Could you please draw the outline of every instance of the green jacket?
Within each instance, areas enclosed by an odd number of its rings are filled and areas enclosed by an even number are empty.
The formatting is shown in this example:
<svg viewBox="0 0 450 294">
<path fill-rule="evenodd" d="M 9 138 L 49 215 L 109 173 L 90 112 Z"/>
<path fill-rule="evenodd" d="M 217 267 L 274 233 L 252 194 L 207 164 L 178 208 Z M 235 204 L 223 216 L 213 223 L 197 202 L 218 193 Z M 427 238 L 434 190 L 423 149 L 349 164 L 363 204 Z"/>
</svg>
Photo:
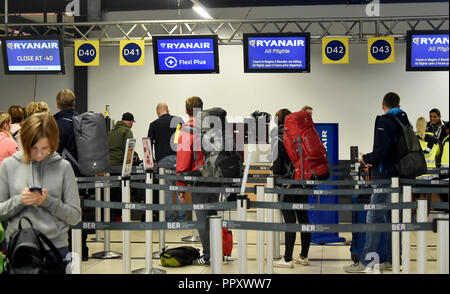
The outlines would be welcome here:
<svg viewBox="0 0 450 294">
<path fill-rule="evenodd" d="M 0 273 L 1 275 L 4 271 L 6 267 L 6 259 L 4 255 L 3 255 L 1 251 L 0 252 Z M 4 230 L 0 221 L 0 245 L 3 241 L 4 239 Z"/>
<path fill-rule="evenodd" d="M 120 166 L 123 164 L 123 160 L 125 152 L 126 142 L 128 138 L 133 138 L 133 134 L 130 128 L 122 121 L 118 121 L 115 125 L 112 131 L 110 131 L 108 140 L 110 156 L 110 161 L 112 166 Z"/>
</svg>

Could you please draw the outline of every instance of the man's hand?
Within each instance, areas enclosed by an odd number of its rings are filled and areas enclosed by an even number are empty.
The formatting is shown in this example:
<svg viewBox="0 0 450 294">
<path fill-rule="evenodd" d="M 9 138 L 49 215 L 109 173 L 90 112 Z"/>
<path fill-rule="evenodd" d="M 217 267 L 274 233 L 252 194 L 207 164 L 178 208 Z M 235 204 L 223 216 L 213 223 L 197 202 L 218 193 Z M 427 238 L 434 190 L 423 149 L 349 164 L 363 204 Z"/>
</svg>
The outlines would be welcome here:
<svg viewBox="0 0 450 294">
<path fill-rule="evenodd" d="M 364 153 L 360 153 L 360 155 L 359 162 L 363 164 L 363 165 L 367 165 L 366 164 L 363 159 L 363 157 Z"/>
</svg>

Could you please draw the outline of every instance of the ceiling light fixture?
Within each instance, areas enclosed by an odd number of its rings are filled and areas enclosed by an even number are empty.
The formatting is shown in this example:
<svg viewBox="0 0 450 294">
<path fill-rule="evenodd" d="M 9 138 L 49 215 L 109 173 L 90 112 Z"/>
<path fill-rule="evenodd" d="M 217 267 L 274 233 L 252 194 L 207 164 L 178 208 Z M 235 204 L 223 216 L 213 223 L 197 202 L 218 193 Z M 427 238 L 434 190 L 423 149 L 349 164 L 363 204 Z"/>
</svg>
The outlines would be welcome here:
<svg viewBox="0 0 450 294">
<path fill-rule="evenodd" d="M 213 17 L 209 14 L 201 3 L 196 0 L 192 0 L 190 1 L 194 4 L 192 8 L 203 18 L 206 19 L 213 19 Z"/>
</svg>

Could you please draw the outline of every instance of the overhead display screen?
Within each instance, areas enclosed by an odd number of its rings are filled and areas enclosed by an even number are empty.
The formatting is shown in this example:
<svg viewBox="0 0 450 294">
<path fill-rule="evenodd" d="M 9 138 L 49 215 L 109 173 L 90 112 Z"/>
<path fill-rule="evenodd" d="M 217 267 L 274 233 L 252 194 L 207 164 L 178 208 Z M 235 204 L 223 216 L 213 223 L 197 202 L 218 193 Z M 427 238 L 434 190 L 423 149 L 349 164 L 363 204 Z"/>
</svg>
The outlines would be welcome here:
<svg viewBox="0 0 450 294">
<path fill-rule="evenodd" d="M 449 31 L 408 31 L 407 36 L 407 50 L 406 71 L 449 71 Z"/>
<path fill-rule="evenodd" d="M 16 37 L 5 37 L 1 39 L 2 43 L 3 59 L 5 71 L 5 74 L 64 74 L 65 72 L 62 40 L 58 38 Z"/>
<path fill-rule="evenodd" d="M 157 36 L 153 37 L 153 49 L 155 64 L 155 73 L 158 74 L 195 73 L 219 73 L 218 50 L 217 36 L 209 36 Z"/>
<path fill-rule="evenodd" d="M 244 34 L 244 72 L 310 72 L 310 37 L 309 33 L 282 33 L 278 34 Z"/>
</svg>

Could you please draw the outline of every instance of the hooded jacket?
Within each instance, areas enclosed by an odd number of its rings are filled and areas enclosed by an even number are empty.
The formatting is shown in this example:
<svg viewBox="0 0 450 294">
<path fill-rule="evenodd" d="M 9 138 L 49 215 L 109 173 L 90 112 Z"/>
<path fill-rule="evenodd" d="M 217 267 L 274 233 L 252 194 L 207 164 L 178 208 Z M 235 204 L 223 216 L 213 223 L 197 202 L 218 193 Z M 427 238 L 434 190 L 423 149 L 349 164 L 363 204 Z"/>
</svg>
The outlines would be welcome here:
<svg viewBox="0 0 450 294">
<path fill-rule="evenodd" d="M 81 219 L 80 201 L 76 179 L 73 171 L 69 162 L 65 160 L 56 152 L 39 162 L 32 161 L 27 166 L 23 161 L 23 152 L 20 151 L 6 159 L 0 167 L 0 222 L 7 222 L 7 228 L 5 234 L 7 242 L 12 235 L 18 230 L 18 224 L 21 217 L 26 216 L 31 220 L 33 227 L 47 236 L 54 244 L 57 248 L 68 247 L 68 233 L 69 225 L 77 225 Z M 22 201 L 21 195 L 24 188 L 29 186 L 41 187 L 48 190 L 48 196 L 41 206 L 25 206 Z"/>
<path fill-rule="evenodd" d="M 374 179 L 385 179 L 397 176 L 398 174 L 395 168 L 395 164 L 397 160 L 395 152 L 395 144 L 399 139 L 401 135 L 401 131 L 400 127 L 392 115 L 396 115 L 405 126 L 411 126 L 406 113 L 402 110 L 398 108 L 394 108 L 382 115 L 377 117 L 375 123 L 373 151 L 364 155 L 363 159 L 365 163 L 373 165 L 373 175 Z"/>
<path fill-rule="evenodd" d="M 125 152 L 126 144 L 128 138 L 133 138 L 133 134 L 130 128 L 122 121 L 118 121 L 115 125 L 113 130 L 109 134 L 108 141 L 110 156 L 110 161 L 112 166 L 118 166 L 123 164 L 123 160 Z"/>
</svg>

